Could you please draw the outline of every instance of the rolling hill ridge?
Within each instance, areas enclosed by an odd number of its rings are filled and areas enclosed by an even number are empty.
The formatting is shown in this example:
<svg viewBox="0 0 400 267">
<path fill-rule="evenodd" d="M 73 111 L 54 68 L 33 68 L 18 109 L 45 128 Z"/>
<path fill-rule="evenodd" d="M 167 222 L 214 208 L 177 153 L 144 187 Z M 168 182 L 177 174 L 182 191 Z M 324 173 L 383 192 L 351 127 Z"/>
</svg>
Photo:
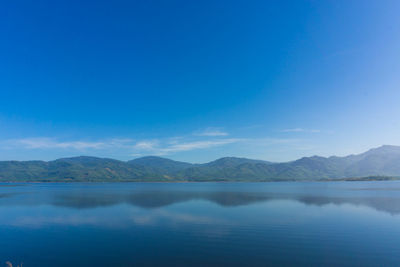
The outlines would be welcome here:
<svg viewBox="0 0 400 267">
<path fill-rule="evenodd" d="M 315 156 L 302 158 L 291 162 L 279 163 L 243 158 L 227 157 L 203 164 L 195 164 L 176 161 L 161 157 L 149 156 L 135 159 L 126 162 L 112 159 L 82 156 L 70 158 L 63 158 L 52 161 L 0 161 L 0 182 L 37 182 L 41 181 L 58 182 L 70 181 L 83 182 L 103 182 L 146 181 L 276 181 L 299 180 L 324 180 L 341 179 L 349 177 L 382 176 L 400 176 L 400 146 L 392 146 L 387 145 L 372 149 L 364 153 L 356 155 L 351 155 L 344 157 L 323 157 Z"/>
</svg>

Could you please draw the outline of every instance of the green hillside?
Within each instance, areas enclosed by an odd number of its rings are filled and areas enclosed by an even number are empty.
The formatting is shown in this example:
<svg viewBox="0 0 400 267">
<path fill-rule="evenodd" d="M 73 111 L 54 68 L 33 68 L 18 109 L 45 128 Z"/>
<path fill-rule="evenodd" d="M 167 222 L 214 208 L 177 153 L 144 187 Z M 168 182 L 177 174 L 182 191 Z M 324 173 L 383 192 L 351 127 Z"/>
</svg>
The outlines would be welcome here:
<svg viewBox="0 0 400 267">
<path fill-rule="evenodd" d="M 126 162 L 112 159 L 80 156 L 81 157 L 65 158 L 50 161 L 0 161 L 0 182 L 33 182 L 46 181 L 61 182 L 65 181 L 78 182 L 89 182 L 94 181 L 105 182 L 142 181 L 275 181 L 298 180 L 339 180 L 351 177 L 361 177 L 400 176 L 400 147 L 394 146 L 382 146 L 358 155 L 352 155 L 344 157 L 331 157 L 327 158 L 317 156 L 305 157 L 295 161 L 283 163 L 275 163 L 259 160 L 255 160 L 243 158 L 227 157 L 203 164 L 194 164 L 158 157 L 151 156 L 136 159 Z"/>
</svg>

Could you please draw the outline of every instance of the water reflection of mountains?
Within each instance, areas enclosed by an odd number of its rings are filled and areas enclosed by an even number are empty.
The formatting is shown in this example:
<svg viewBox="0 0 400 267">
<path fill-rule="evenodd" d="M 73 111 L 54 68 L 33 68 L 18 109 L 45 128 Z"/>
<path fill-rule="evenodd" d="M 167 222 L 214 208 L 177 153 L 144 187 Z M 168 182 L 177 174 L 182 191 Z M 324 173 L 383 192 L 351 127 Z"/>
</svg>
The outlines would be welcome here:
<svg viewBox="0 0 400 267">
<path fill-rule="evenodd" d="M 63 206 L 75 208 L 90 208 L 113 205 L 122 203 L 126 203 L 143 208 L 151 209 L 152 208 L 158 208 L 178 203 L 196 200 L 207 200 L 222 206 L 236 206 L 245 205 L 265 201 L 271 199 L 271 197 L 261 194 L 241 192 L 176 192 L 152 191 L 147 192 L 140 192 L 129 194 L 109 194 L 105 193 L 75 194 L 74 193 L 61 195 L 56 195 L 52 204 L 59 206 Z"/>
<path fill-rule="evenodd" d="M 383 211 L 392 214 L 400 214 L 400 197 L 377 197 L 379 196 L 369 197 L 365 196 L 361 197 L 347 197 L 327 196 L 307 195 L 262 193 L 252 192 L 196 192 L 150 191 L 148 192 L 137 192 L 130 194 L 91 193 L 87 194 L 80 194 L 74 193 L 55 195 L 52 201 L 53 205 L 80 209 L 102 207 L 125 203 L 146 209 L 159 208 L 178 203 L 197 200 L 202 200 L 209 201 L 224 207 L 232 207 L 252 204 L 275 200 L 288 200 L 297 201 L 307 205 L 311 205 L 322 206 L 330 204 L 339 205 L 346 204 L 369 207 L 379 211 Z"/>
</svg>

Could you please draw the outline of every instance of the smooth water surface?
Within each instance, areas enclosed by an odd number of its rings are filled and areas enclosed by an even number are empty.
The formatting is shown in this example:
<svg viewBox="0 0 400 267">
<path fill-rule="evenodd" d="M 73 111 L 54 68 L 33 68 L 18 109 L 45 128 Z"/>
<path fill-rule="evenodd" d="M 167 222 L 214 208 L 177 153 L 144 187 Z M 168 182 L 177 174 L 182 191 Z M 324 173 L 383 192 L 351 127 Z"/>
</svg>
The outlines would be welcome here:
<svg viewBox="0 0 400 267">
<path fill-rule="evenodd" d="M 22 263 L 24 267 L 35 266 L 239 266 L 355 266 L 400 266 L 400 182 L 287 182 L 283 183 L 170 183 L 14 184 L 0 184 L 0 264 L 10 261 L 15 265 Z"/>
</svg>

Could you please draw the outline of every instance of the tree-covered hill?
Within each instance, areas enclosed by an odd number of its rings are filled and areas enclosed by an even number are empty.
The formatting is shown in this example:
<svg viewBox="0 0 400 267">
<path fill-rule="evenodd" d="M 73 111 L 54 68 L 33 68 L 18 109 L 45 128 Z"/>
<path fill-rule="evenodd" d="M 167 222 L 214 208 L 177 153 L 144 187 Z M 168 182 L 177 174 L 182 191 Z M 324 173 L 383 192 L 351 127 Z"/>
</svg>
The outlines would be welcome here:
<svg viewBox="0 0 400 267">
<path fill-rule="evenodd" d="M 324 180 L 341 179 L 351 177 L 380 176 L 400 176 L 400 146 L 382 146 L 357 155 L 352 155 L 344 157 L 305 157 L 294 161 L 283 163 L 275 163 L 259 160 L 255 160 L 243 158 L 227 157 L 203 164 L 194 164 L 153 156 L 139 158 L 127 162 L 105 158 L 88 157 L 84 156 L 58 159 L 53 161 L 0 161 L 0 182 L 9 182 L 13 181 L 26 182 L 50 181 L 57 182 L 69 181 L 84 182 L 96 181 L 107 182 L 132 181 L 274 181 L 297 180 Z"/>
</svg>

